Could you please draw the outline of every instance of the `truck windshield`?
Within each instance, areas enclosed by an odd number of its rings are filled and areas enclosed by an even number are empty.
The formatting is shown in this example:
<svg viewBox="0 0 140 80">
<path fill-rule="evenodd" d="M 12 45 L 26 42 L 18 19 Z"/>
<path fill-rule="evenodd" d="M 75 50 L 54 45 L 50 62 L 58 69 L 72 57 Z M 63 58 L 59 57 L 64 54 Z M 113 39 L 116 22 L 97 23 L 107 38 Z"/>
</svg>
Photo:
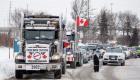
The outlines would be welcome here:
<svg viewBox="0 0 140 80">
<path fill-rule="evenodd" d="M 37 30 L 31 31 L 32 30 L 29 30 L 25 31 L 25 39 L 28 40 L 51 40 L 55 38 L 55 31 L 46 31 L 42 30 L 41 32 L 41 30 Z"/>
</svg>

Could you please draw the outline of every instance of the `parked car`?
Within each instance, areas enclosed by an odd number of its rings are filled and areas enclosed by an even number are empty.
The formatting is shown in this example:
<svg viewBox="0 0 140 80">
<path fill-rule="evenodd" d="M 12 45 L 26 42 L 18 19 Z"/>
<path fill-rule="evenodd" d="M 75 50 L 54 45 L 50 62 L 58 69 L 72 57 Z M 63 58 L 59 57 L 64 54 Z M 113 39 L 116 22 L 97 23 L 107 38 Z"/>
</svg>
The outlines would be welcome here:
<svg viewBox="0 0 140 80">
<path fill-rule="evenodd" d="M 103 58 L 104 53 L 105 55 L 106 49 L 106 48 L 104 44 L 99 44 L 96 51 L 99 51 L 100 52 L 100 56 L 98 57 Z"/>
<path fill-rule="evenodd" d="M 80 49 L 80 51 L 83 55 L 83 63 L 88 63 L 88 57 L 86 49 Z"/>
<path fill-rule="evenodd" d="M 128 49 L 130 52 L 130 58 L 137 58 L 136 49 L 136 47 L 128 47 Z"/>
<path fill-rule="evenodd" d="M 106 52 L 103 57 L 103 65 L 105 65 L 109 63 L 116 63 L 121 65 L 122 66 L 126 65 L 125 64 L 125 54 L 124 54 L 122 49 L 119 47 L 110 47 L 112 48 L 108 48 L 107 47 Z"/>
<path fill-rule="evenodd" d="M 89 57 L 89 61 L 90 59 L 91 61 L 94 51 L 96 51 L 98 44 L 96 43 L 88 43 L 87 45 L 87 49 Z"/>
<path fill-rule="evenodd" d="M 128 47 L 124 46 L 122 47 L 123 51 L 124 55 L 125 53 L 125 58 L 128 59 L 130 58 L 130 51 Z"/>
<path fill-rule="evenodd" d="M 136 47 L 136 53 L 139 58 L 140 56 L 140 47 Z"/>
</svg>

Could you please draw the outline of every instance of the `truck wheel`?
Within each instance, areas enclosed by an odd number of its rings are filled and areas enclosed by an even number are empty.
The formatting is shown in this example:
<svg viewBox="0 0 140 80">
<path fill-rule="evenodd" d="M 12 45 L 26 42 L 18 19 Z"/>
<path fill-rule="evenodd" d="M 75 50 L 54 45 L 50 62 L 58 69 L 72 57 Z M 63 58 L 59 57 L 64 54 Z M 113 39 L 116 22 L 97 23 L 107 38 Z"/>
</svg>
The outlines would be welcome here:
<svg viewBox="0 0 140 80">
<path fill-rule="evenodd" d="M 124 62 L 120 64 L 122 65 L 120 66 L 125 66 L 125 62 Z"/>
<path fill-rule="evenodd" d="M 15 73 L 15 77 L 18 79 L 22 79 L 23 77 L 23 72 L 20 70 L 16 70 Z"/>
<path fill-rule="evenodd" d="M 66 70 L 66 65 L 64 64 L 62 68 L 62 74 L 65 74 Z"/>
<path fill-rule="evenodd" d="M 62 74 L 62 70 L 58 70 L 56 71 L 55 71 L 54 75 L 55 79 L 61 79 Z"/>
<path fill-rule="evenodd" d="M 107 63 L 103 62 L 103 65 L 107 65 Z"/>
<path fill-rule="evenodd" d="M 88 61 L 86 58 L 84 61 L 83 59 L 83 63 L 86 63 L 84 64 L 88 63 Z"/>
<path fill-rule="evenodd" d="M 76 67 L 76 63 L 74 62 L 73 61 L 70 65 L 70 67 L 75 69 Z"/>
<path fill-rule="evenodd" d="M 83 64 L 83 59 L 82 59 L 79 64 L 79 66 L 82 66 Z"/>
</svg>

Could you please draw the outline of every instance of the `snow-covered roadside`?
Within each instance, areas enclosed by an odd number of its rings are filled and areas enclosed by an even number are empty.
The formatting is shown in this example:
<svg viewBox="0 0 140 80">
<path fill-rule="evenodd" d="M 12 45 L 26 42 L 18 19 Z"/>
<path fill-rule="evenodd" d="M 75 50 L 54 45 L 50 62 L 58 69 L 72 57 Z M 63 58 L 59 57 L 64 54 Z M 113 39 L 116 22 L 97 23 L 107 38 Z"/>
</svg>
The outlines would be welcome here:
<svg viewBox="0 0 140 80">
<path fill-rule="evenodd" d="M 0 80 L 3 80 L 8 78 L 14 76 L 15 73 L 14 72 L 15 67 L 14 58 L 13 50 L 11 47 L 10 52 L 10 60 L 9 57 L 9 48 L 4 47 L 0 47 Z"/>
</svg>

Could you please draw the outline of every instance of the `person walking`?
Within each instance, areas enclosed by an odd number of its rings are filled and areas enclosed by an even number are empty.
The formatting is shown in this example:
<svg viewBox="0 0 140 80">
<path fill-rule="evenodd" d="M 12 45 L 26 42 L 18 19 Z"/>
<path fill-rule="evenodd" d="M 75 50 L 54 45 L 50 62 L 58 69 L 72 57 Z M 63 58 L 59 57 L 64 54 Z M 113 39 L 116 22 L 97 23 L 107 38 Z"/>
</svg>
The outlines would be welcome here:
<svg viewBox="0 0 140 80">
<path fill-rule="evenodd" d="M 94 72 L 99 72 L 99 58 L 96 53 L 95 53 L 93 57 L 94 67 Z"/>
</svg>

